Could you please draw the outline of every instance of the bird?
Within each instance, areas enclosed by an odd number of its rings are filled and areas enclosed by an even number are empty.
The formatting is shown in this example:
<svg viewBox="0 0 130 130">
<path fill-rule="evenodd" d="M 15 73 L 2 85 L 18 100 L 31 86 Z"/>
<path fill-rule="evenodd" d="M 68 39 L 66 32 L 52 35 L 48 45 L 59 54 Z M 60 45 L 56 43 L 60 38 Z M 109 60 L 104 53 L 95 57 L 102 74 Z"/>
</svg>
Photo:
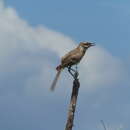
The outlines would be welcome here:
<svg viewBox="0 0 130 130">
<path fill-rule="evenodd" d="M 53 91 L 55 89 L 56 85 L 57 82 L 62 71 L 63 70 L 66 68 L 68 68 L 68 70 L 73 77 L 74 77 L 74 76 L 71 71 L 77 72 L 75 70 L 71 68 L 73 65 L 78 65 L 76 64 L 80 63 L 81 59 L 83 58 L 85 54 L 87 49 L 93 46 L 95 46 L 95 43 L 87 42 L 80 42 L 78 46 L 74 49 L 69 52 L 62 57 L 61 56 L 61 61 L 60 65 L 59 65 L 56 67 L 57 73 L 52 83 L 50 90 Z"/>
</svg>

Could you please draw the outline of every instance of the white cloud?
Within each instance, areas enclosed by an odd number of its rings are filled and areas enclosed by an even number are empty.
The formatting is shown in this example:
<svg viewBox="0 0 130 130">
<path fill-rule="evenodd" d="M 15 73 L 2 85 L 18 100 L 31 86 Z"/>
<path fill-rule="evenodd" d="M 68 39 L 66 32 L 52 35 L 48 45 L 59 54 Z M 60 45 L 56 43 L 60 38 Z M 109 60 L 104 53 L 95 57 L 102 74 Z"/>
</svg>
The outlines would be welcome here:
<svg viewBox="0 0 130 130">
<path fill-rule="evenodd" d="M 75 42 L 70 38 L 61 33 L 54 31 L 43 26 L 33 27 L 29 25 L 26 21 L 19 17 L 16 11 L 12 8 L 6 7 L 0 2 L 0 47 L 0 71 L 2 76 L 1 80 L 9 82 L 8 81 L 13 74 L 14 79 L 17 78 L 17 81 L 22 81 L 28 91 L 32 88 L 27 86 L 32 86 L 36 89 L 41 89 L 42 84 L 49 84 L 53 79 L 54 73 L 54 69 L 52 66 L 56 63 L 53 63 L 54 58 L 58 55 L 58 58 L 62 56 L 71 49 L 76 46 Z M 123 77 L 124 69 L 121 62 L 116 58 L 109 53 L 109 52 L 102 48 L 97 46 L 90 49 L 87 54 L 84 58 L 80 65 L 80 69 L 81 71 L 80 76 L 84 86 L 90 90 L 94 90 L 92 89 L 95 88 L 106 86 L 114 85 L 120 81 Z M 41 87 L 36 87 L 39 85 Z M 23 82 L 22 77 L 24 80 Z"/>
</svg>

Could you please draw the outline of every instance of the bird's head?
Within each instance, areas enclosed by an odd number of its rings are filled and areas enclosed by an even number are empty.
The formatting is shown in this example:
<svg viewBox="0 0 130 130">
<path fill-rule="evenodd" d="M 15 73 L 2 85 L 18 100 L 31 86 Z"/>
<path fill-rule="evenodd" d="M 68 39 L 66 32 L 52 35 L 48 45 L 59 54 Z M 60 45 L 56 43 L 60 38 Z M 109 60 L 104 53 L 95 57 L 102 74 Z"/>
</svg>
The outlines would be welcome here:
<svg viewBox="0 0 130 130">
<path fill-rule="evenodd" d="M 80 42 L 79 46 L 85 48 L 83 49 L 87 49 L 92 46 L 95 46 L 95 43 L 87 42 Z"/>
</svg>

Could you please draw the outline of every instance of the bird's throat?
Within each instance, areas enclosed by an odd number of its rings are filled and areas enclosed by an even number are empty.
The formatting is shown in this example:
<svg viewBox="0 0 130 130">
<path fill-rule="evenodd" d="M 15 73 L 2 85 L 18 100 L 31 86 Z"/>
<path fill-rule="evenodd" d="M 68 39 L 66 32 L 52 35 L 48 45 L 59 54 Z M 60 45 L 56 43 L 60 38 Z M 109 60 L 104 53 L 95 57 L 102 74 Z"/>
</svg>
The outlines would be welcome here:
<svg viewBox="0 0 130 130">
<path fill-rule="evenodd" d="M 85 53 L 86 52 L 86 48 L 85 48 L 81 46 L 79 47 L 80 51 L 81 52 Z"/>
</svg>

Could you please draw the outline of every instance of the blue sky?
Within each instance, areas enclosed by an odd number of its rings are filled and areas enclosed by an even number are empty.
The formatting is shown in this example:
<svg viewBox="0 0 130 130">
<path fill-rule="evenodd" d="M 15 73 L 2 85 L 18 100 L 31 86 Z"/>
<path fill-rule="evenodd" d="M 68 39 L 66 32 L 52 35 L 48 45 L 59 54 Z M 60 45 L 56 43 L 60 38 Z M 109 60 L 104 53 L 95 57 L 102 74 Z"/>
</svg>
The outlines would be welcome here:
<svg viewBox="0 0 130 130">
<path fill-rule="evenodd" d="M 18 11 L 20 16 L 25 19 L 31 24 L 35 26 L 35 25 L 40 24 L 47 26 L 49 28 L 62 32 L 67 35 L 71 36 L 72 38 L 78 42 L 84 40 L 89 40 L 94 41 L 108 49 L 115 55 L 118 55 L 124 58 L 129 54 L 129 50 L 130 46 L 128 41 L 130 40 L 129 34 L 130 32 L 130 22 L 129 13 L 130 15 L 129 6 L 129 1 L 127 0 L 123 1 L 111 0 L 107 1 L 101 0 L 86 0 L 78 1 L 70 0 L 72 1 L 66 0 L 67 1 L 55 0 L 56 1 L 48 0 L 42 0 L 34 1 L 30 0 L 26 1 L 26 0 L 21 1 L 13 0 L 7 0 L 7 5 L 12 6 Z M 121 54 L 120 54 L 122 50 L 126 50 Z M 119 48 L 115 50 L 115 48 Z"/>
<path fill-rule="evenodd" d="M 64 1 L 58 0 L 53 1 L 49 0 L 24 0 L 20 1 L 16 0 L 7 0 L 5 1 L 0 1 L 0 64 L 0 129 L 5 130 L 11 129 L 16 130 L 31 130 L 64 129 L 66 121 L 69 100 L 71 91 L 72 79 L 68 74 L 66 70 L 62 73 L 60 80 L 57 85 L 56 91 L 52 93 L 48 90 L 55 75 L 55 67 L 59 64 L 61 56 L 74 47 L 81 41 L 89 41 L 96 42 L 97 46 L 90 49 L 79 66 L 81 86 L 78 101 L 77 109 L 75 117 L 75 125 L 74 130 L 82 129 L 83 130 L 89 129 L 94 130 L 99 130 L 103 129 L 99 120 L 104 120 L 109 130 L 116 130 L 120 128 L 122 130 L 129 130 L 130 110 L 129 94 L 130 88 L 129 80 L 130 72 L 129 66 L 130 48 L 130 39 L 129 35 L 130 31 L 130 13 L 129 6 L 130 2 L 127 0 L 123 1 L 111 0 L 107 1 L 101 0 L 83 0 L 79 1 L 69 0 Z"/>
</svg>

